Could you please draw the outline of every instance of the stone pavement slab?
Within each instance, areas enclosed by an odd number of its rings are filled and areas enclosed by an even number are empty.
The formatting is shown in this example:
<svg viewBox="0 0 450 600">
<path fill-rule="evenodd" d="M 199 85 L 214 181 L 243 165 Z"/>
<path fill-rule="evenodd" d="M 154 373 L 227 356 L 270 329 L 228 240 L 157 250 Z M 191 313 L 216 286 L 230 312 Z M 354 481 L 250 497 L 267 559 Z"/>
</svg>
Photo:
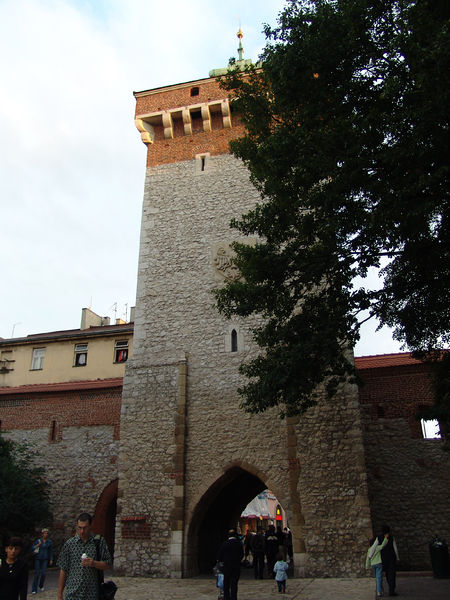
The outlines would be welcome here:
<svg viewBox="0 0 450 600">
<path fill-rule="evenodd" d="M 278 593 L 275 580 L 262 580 L 242 579 L 239 583 L 238 600 L 276 600 L 280 598 L 287 600 L 375 600 L 375 580 L 371 577 L 366 578 L 316 578 L 290 579 L 287 583 L 287 593 L 283 595 Z M 117 584 L 119 588 L 116 595 L 116 600 L 216 600 L 218 596 L 214 578 L 170 579 L 120 577 L 106 573 L 106 579 L 112 578 Z M 450 579 L 435 579 L 429 576 L 400 577 L 396 578 L 399 600 L 450 600 Z M 40 592 L 35 596 L 28 596 L 40 600 L 53 600 L 57 599 L 55 574 L 50 578 L 48 587 L 44 592 Z"/>
</svg>

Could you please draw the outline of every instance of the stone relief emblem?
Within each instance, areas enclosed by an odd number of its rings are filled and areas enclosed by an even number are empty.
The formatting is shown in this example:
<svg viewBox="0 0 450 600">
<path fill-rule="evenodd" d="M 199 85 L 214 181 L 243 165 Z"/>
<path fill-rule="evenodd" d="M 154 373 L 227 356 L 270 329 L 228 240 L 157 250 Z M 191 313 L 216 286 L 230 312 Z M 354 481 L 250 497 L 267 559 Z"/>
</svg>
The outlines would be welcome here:
<svg viewBox="0 0 450 600">
<path fill-rule="evenodd" d="M 218 273 L 226 280 L 233 281 L 240 278 L 240 273 L 234 262 L 233 257 L 234 253 L 230 246 L 225 244 L 220 244 L 213 251 L 213 264 L 216 271 Z"/>
</svg>

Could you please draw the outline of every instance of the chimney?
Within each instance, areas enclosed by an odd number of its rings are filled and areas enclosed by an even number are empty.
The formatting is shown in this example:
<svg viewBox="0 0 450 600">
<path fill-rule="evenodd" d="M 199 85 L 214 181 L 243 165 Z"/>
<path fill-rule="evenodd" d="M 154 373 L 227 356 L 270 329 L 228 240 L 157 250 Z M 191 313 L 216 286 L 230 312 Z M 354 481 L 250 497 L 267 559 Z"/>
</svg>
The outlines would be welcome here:
<svg viewBox="0 0 450 600">
<path fill-rule="evenodd" d="M 110 324 L 110 317 L 102 317 L 93 312 L 90 308 L 83 308 L 82 312 L 80 328 L 82 331 L 91 327 L 105 326 Z"/>
</svg>

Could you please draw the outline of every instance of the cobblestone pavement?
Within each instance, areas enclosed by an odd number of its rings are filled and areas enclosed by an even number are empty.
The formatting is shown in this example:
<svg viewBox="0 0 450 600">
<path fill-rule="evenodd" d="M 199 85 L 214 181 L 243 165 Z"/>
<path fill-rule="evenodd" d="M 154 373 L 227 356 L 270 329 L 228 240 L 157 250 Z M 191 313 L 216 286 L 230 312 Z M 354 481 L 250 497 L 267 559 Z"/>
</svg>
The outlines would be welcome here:
<svg viewBox="0 0 450 600">
<path fill-rule="evenodd" d="M 316 578 L 288 579 L 286 595 L 278 594 L 276 583 L 272 580 L 257 581 L 250 579 L 242 579 L 239 583 L 238 600 L 274 600 L 281 598 L 288 600 L 375 600 L 375 582 L 373 578 Z M 115 600 L 216 600 L 218 596 L 214 578 L 174 579 L 158 579 L 109 576 L 106 573 L 106 579 L 113 578 L 119 588 L 116 594 Z M 435 579 L 430 576 L 413 576 L 405 577 L 399 576 L 397 580 L 397 590 L 400 599 L 417 600 L 450 600 L 450 579 Z M 46 590 L 30 597 L 40 600 L 56 600 L 57 573 L 53 573 L 48 579 Z"/>
</svg>

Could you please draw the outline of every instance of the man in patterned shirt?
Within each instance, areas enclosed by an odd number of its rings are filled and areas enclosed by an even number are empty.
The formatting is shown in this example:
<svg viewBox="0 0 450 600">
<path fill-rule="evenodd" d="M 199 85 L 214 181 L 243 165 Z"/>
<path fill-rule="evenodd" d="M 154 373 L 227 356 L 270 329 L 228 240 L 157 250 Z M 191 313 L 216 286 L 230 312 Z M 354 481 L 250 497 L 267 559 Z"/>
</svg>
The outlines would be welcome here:
<svg viewBox="0 0 450 600">
<path fill-rule="evenodd" d="M 99 570 L 105 570 L 110 567 L 111 559 L 105 540 L 100 536 L 94 536 L 91 531 L 92 519 L 91 515 L 87 513 L 81 513 L 77 520 L 77 535 L 66 541 L 62 548 L 57 564 L 61 569 L 59 578 L 58 593 L 58 600 L 63 600 L 63 592 L 65 587 L 65 600 L 98 600 L 99 592 Z"/>
</svg>

